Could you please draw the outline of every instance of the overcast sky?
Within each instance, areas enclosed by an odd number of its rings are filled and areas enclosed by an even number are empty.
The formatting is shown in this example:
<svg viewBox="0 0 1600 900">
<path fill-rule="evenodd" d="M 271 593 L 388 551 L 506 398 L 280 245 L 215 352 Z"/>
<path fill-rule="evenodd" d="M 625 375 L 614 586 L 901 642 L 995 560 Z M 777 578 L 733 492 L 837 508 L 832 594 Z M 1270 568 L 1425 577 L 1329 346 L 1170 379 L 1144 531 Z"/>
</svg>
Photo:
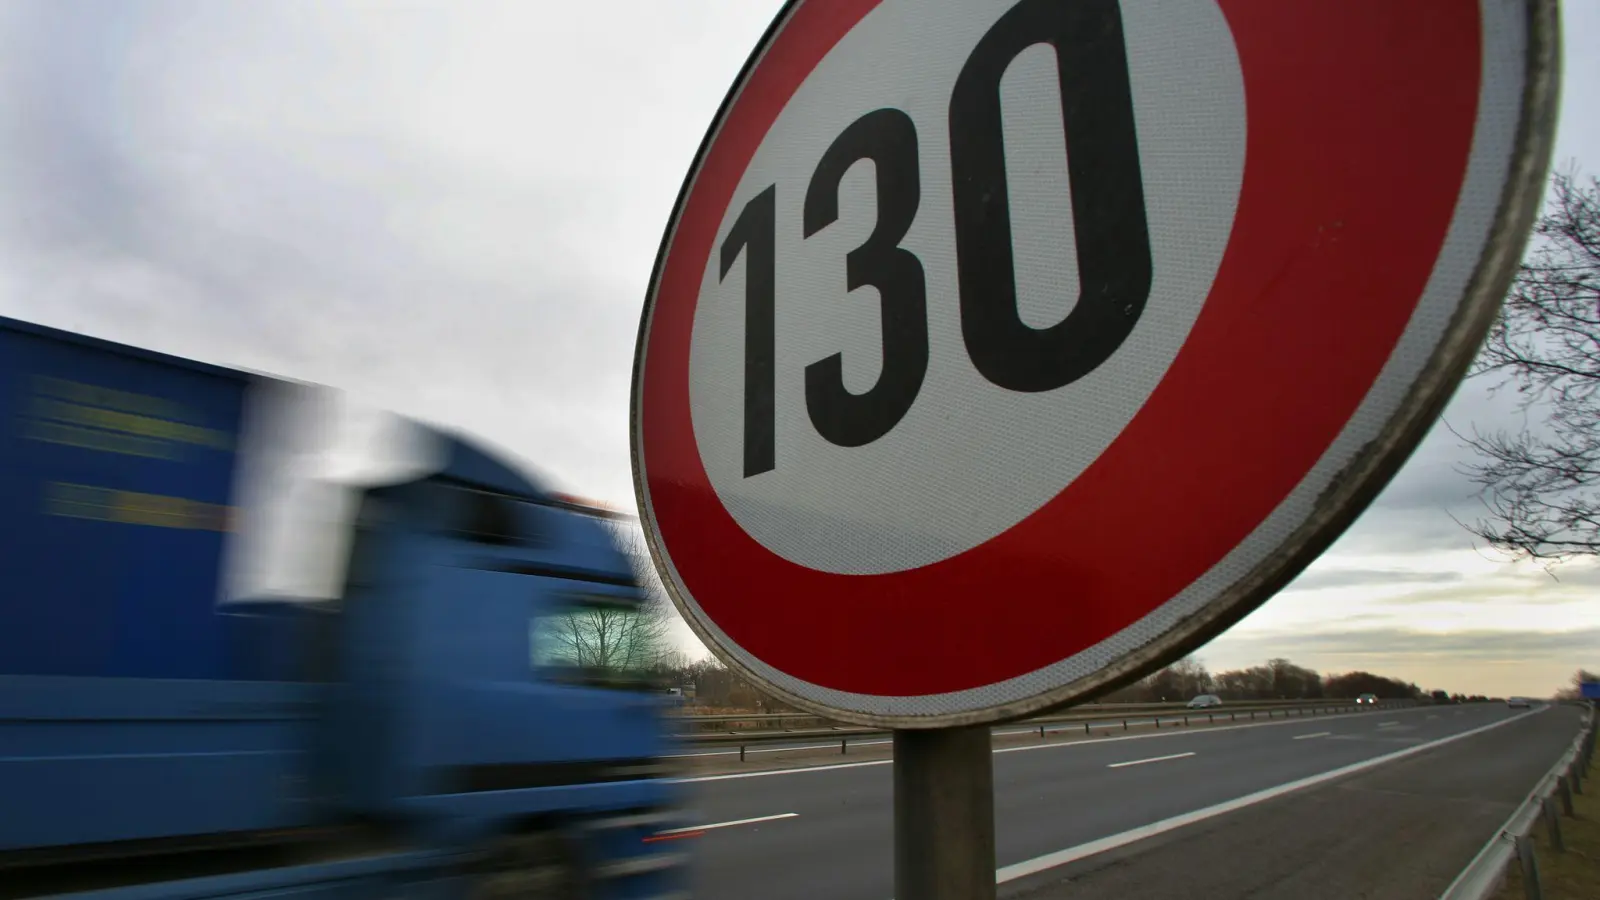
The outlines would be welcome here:
<svg viewBox="0 0 1600 900">
<path fill-rule="evenodd" d="M 334 473 L 349 472 L 385 446 L 369 410 L 388 410 L 473 432 L 514 453 L 561 487 L 632 508 L 627 412 L 630 368 L 640 306 L 662 228 L 693 152 L 732 78 L 778 6 L 777 0 L 652 0 L 564 3 L 535 0 L 278 0 L 274 1 L 6 0 L 0 17 L 0 313 L 201 359 L 333 385 L 349 398 Z M 1552 575 L 1477 551 L 1450 515 L 1474 511 L 1456 438 L 1438 428 L 1360 523 L 1295 584 L 1199 655 L 1215 670 L 1282 656 L 1327 672 L 1363 668 L 1455 691 L 1547 694 L 1581 664 L 1600 669 L 1600 568 L 1572 563 Z M 1600 171 L 1600 124 L 1588 86 L 1600 84 L 1600 3 L 1566 3 L 1566 87 L 1557 158 Z M 1469 382 L 1445 416 L 1455 426 L 1515 424 L 1506 407 Z"/>
</svg>

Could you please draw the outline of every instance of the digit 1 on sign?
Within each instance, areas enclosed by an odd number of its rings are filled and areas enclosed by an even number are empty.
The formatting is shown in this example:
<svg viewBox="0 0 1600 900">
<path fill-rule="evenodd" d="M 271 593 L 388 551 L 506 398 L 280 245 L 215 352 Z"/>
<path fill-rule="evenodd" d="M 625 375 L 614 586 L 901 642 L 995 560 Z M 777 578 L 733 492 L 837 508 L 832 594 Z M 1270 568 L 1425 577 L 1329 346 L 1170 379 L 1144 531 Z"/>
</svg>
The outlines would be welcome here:
<svg viewBox="0 0 1600 900">
<path fill-rule="evenodd" d="M 730 230 L 721 247 L 720 278 L 724 279 L 739 256 L 747 251 L 745 295 L 745 360 L 743 457 L 745 478 L 772 470 L 775 466 L 775 228 L 775 186 L 769 186 L 748 203 Z"/>
<path fill-rule="evenodd" d="M 805 367 L 806 408 L 819 435 L 838 446 L 853 447 L 869 444 L 891 431 L 909 411 L 922 385 L 929 359 L 925 277 L 918 256 L 899 245 L 915 219 L 921 199 L 915 125 L 901 109 L 881 108 L 858 118 L 839 135 L 820 160 L 808 184 L 803 213 L 803 236 L 808 238 L 834 222 L 838 215 L 838 189 L 846 171 L 859 160 L 872 160 L 877 175 L 877 224 L 867 241 L 846 255 L 847 292 L 866 285 L 877 288 L 881 304 L 882 369 L 877 383 L 863 394 L 852 394 L 843 384 L 842 356 L 839 352 Z"/>
<path fill-rule="evenodd" d="M 1005 13 L 977 44 L 958 75 L 948 109 L 962 328 L 968 354 L 981 375 L 998 386 L 1020 392 L 1049 391 L 1074 382 L 1103 364 L 1126 340 L 1143 311 L 1152 283 L 1152 262 L 1123 29 L 1117 0 L 1060 3 L 1055 0 L 1024 0 Z M 1023 322 L 1019 315 L 999 87 L 1007 68 L 1024 49 L 1046 42 L 1055 48 L 1080 281 L 1079 301 L 1062 322 L 1038 330 Z"/>
</svg>

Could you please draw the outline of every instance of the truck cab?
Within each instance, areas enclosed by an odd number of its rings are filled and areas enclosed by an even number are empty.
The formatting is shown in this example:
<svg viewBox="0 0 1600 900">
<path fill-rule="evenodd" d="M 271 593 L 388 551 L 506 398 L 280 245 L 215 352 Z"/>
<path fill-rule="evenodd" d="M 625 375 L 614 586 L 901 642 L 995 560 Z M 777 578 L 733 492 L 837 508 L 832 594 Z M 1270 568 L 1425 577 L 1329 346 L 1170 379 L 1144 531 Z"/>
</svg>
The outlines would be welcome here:
<svg viewBox="0 0 1600 900">
<path fill-rule="evenodd" d="M 346 814 L 412 824 L 444 841 L 497 847 L 502 870 L 524 864 L 532 841 L 547 857 L 578 856 L 568 866 L 588 880 L 673 883 L 681 858 L 641 839 L 674 821 L 673 794 L 662 759 L 672 750 L 663 714 L 667 699 L 647 671 L 658 649 L 650 604 L 602 512 L 562 500 L 459 437 L 445 437 L 447 461 L 440 471 L 422 479 L 365 490 L 361 496 L 344 593 L 337 609 L 296 610 L 310 634 L 254 638 L 259 647 L 335 647 L 335 652 L 299 662 L 330 686 L 331 750 L 322 780 Z M 244 658 L 283 659 L 289 655 L 267 649 Z"/>
<path fill-rule="evenodd" d="M 164 634 L 220 635 L 219 669 L 158 678 L 105 665 L 69 672 L 30 672 L 0 660 L 0 900 L 71 896 L 85 900 L 176 900 L 252 896 L 361 899 L 545 897 L 638 898 L 678 896 L 688 882 L 683 857 L 648 837 L 675 824 L 677 794 L 662 765 L 672 746 L 662 713 L 667 695 L 647 677 L 650 603 L 600 514 L 562 500 L 466 438 L 440 433 L 443 462 L 419 478 L 362 489 L 343 593 L 330 600 L 264 599 L 184 611 L 213 624 L 143 622 L 146 660 Z M 93 566 L 96 540 L 115 541 L 136 523 L 107 518 L 75 532 L 87 542 L 61 564 Z M 120 600 L 119 616 L 138 615 L 137 596 Z M 119 622 L 83 622 L 84 628 L 115 628 Z"/>
<path fill-rule="evenodd" d="M 493 835 L 541 830 L 576 803 L 625 812 L 629 822 L 666 818 L 672 797 L 661 761 L 671 748 L 663 720 L 664 696 L 647 672 L 656 651 L 649 601 L 599 513 L 559 500 L 485 453 L 452 437 L 446 465 L 431 477 L 363 492 L 341 608 L 331 617 L 320 611 L 311 618 L 340 632 L 334 641 L 291 641 L 300 646 L 331 643 L 340 650 L 317 664 L 333 666 L 331 706 L 339 729 L 332 752 L 331 784 L 350 785 L 355 810 L 453 832 L 466 827 L 474 843 Z"/>
</svg>

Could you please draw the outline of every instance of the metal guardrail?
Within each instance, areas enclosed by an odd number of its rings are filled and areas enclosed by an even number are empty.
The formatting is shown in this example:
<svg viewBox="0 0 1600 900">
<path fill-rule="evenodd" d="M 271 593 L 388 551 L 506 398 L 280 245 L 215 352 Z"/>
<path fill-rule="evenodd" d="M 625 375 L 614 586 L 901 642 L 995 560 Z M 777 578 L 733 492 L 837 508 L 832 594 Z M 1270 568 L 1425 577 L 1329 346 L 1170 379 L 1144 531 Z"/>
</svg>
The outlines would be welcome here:
<svg viewBox="0 0 1600 900">
<path fill-rule="evenodd" d="M 1415 701 L 1381 701 L 1372 705 L 1358 705 L 1350 700 L 1306 700 L 1302 701 L 1256 701 L 1227 703 L 1218 707 L 1188 709 L 1185 704 L 1103 704 L 1076 708 L 1070 713 L 1041 716 L 1009 723 L 1013 726 L 1038 727 L 1041 739 L 1052 726 L 1083 724 L 1086 736 L 1094 725 L 1119 726 L 1126 732 L 1131 724 L 1174 727 L 1184 727 L 1201 720 L 1207 723 L 1253 721 L 1415 707 Z M 805 714 L 760 714 L 748 716 L 682 716 L 679 721 L 782 723 L 786 721 L 823 722 L 827 727 L 710 733 L 680 732 L 677 737 L 687 745 L 699 747 L 737 745 L 742 762 L 748 746 L 797 741 L 838 740 L 841 754 L 847 754 L 850 741 L 889 737 L 891 730 L 832 724 L 822 717 Z"/>
<path fill-rule="evenodd" d="M 1487 900 L 1502 888 L 1514 861 L 1519 866 L 1526 900 L 1542 900 L 1543 894 L 1532 834 L 1537 823 L 1544 822 L 1552 850 L 1557 853 L 1565 852 L 1561 828 L 1561 816 L 1574 817 L 1572 796 L 1600 788 L 1585 779 L 1593 762 L 1600 719 L 1592 705 L 1586 714 L 1583 727 L 1570 748 L 1546 774 L 1500 830 L 1482 849 L 1441 896 L 1440 900 Z"/>
<path fill-rule="evenodd" d="M 780 730 L 785 722 L 806 722 L 837 724 L 823 716 L 799 712 L 698 715 L 678 711 L 670 716 L 678 722 L 687 724 L 708 725 L 749 722 L 776 725 Z M 1113 719 L 1119 714 L 1205 712 L 1205 709 L 1190 710 L 1184 701 L 1167 702 L 1083 704 L 1072 708 L 1068 713 L 1051 714 L 1040 718 L 1045 719 L 1061 715 L 1103 714 Z M 1353 699 L 1289 699 L 1285 700 L 1272 700 L 1224 701 L 1224 705 L 1213 709 L 1226 711 L 1273 708 L 1277 709 L 1316 706 L 1354 706 Z M 1411 705 L 1414 701 L 1388 700 L 1381 703 Z"/>
<path fill-rule="evenodd" d="M 702 715 L 680 712 L 674 715 L 680 721 L 698 723 L 761 722 L 830 721 L 825 716 L 801 712 L 765 713 L 745 713 Z M 1187 708 L 1186 701 L 1166 702 L 1126 702 L 1095 704 L 1085 704 L 1072 708 L 1076 711 L 1124 711 L 1133 712 L 1179 710 Z M 1254 705 L 1291 705 L 1296 703 L 1323 702 L 1319 701 L 1269 700 L 1265 701 L 1234 701 L 1228 707 Z M 1346 701 L 1326 701 L 1331 702 L 1350 702 Z"/>
</svg>

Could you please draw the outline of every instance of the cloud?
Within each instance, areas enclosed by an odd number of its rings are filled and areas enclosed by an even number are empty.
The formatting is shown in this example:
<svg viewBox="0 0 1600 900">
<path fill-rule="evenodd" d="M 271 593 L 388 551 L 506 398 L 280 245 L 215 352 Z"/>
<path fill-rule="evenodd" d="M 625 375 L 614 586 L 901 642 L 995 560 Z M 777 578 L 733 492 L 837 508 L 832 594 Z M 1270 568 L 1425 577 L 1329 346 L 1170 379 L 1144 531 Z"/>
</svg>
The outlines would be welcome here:
<svg viewBox="0 0 1600 900">
<path fill-rule="evenodd" d="M 6 287 L 0 312 L 195 357 L 333 384 L 365 403 L 482 434 L 583 490 L 617 502 L 632 500 L 627 446 L 629 373 L 644 284 L 674 193 L 710 115 L 772 10 L 767 3 L 720 9 L 704 2 L 551 9 L 476 3 L 411 4 L 397 9 L 348 2 L 298 6 L 188 2 L 96 3 L 54 0 L 12 7 L 0 70 L 9 116 L 0 140 L 0 264 Z"/>
<path fill-rule="evenodd" d="M 1487 514 L 1480 487 L 1472 478 L 1471 469 L 1481 460 L 1467 443 L 1476 431 L 1540 429 L 1540 415 L 1520 409 L 1515 391 L 1497 391 L 1494 377 L 1465 379 L 1442 415 L 1381 493 L 1330 550 L 1330 554 L 1408 553 L 1421 554 L 1476 547 L 1479 543 L 1468 529 Z"/>
<path fill-rule="evenodd" d="M 1311 569 L 1295 580 L 1286 590 L 1291 591 L 1313 591 L 1327 589 L 1366 586 L 1384 586 L 1413 583 L 1457 583 L 1465 579 L 1461 573 L 1450 571 L 1414 571 L 1398 569 Z"/>
<path fill-rule="evenodd" d="M 1568 606 L 1589 599 L 1581 593 L 1563 589 L 1558 585 L 1552 585 L 1549 590 L 1538 590 L 1542 586 L 1525 579 L 1504 578 L 1500 579 L 1462 580 L 1449 586 L 1406 591 L 1383 595 L 1374 605 L 1379 608 L 1419 607 L 1433 605 L 1447 605 L 1453 608 L 1476 604 L 1498 604 L 1508 610 L 1538 606 Z"/>
<path fill-rule="evenodd" d="M 1377 555 L 1324 556 L 1285 589 L 1284 593 L 1306 593 L 1362 589 L 1391 603 L 1424 602 L 1430 599 L 1513 599 L 1520 602 L 1565 602 L 1590 595 L 1588 589 L 1600 585 L 1600 562 L 1582 559 L 1550 566 L 1524 561 L 1510 564 L 1491 555 L 1459 550 L 1425 555 L 1404 550 Z M 1379 567 L 1359 563 L 1381 561 L 1388 563 Z"/>
<path fill-rule="evenodd" d="M 6 4 L 0 40 L 0 197 L 0 313 L 203 360 L 331 385 L 347 393 L 339 470 L 371 474 L 384 439 L 359 423 L 380 409 L 450 426 L 512 450 L 524 465 L 567 489 L 632 506 L 628 433 L 630 364 L 646 280 L 674 195 L 707 123 L 776 3 L 643 2 L 551 8 L 465 1 L 392 7 L 350 2 L 306 5 L 46 0 Z"/>
<path fill-rule="evenodd" d="M 1471 551 L 1479 545 L 1463 523 L 1472 521 L 1470 510 L 1460 511 L 1442 507 L 1404 509 L 1375 504 L 1334 542 L 1323 557 L 1357 557 L 1383 555 L 1399 557 L 1406 555 L 1418 556 L 1454 551 Z"/>
<path fill-rule="evenodd" d="M 1229 642 L 1236 648 L 1257 647 L 1279 656 L 1289 653 L 1339 657 L 1352 667 L 1383 663 L 1400 658 L 1413 660 L 1442 659 L 1461 664 L 1485 661 L 1517 661 L 1533 657 L 1570 657 L 1573 667 L 1600 654 L 1600 626 L 1554 632 L 1485 629 L 1453 632 L 1434 632 L 1403 628 L 1364 629 L 1303 634 L 1257 634 L 1233 637 Z"/>
</svg>

